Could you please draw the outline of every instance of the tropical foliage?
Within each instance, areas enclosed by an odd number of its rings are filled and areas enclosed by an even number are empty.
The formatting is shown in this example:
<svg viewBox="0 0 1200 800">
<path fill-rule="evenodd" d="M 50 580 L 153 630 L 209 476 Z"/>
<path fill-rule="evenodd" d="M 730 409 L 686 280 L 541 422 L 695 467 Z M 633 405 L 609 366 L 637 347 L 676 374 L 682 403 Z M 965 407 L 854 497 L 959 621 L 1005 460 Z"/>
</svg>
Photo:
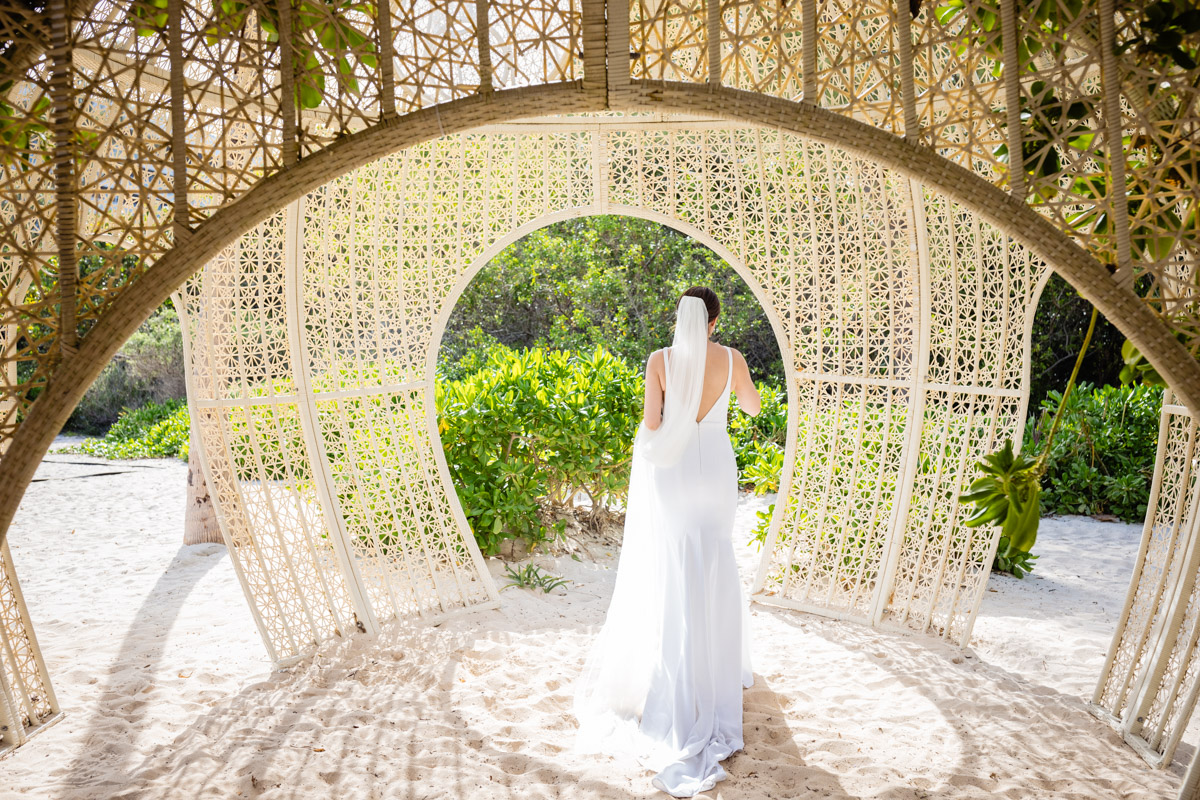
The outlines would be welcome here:
<svg viewBox="0 0 1200 800">
<path fill-rule="evenodd" d="M 642 363 L 649 353 L 671 341 L 676 298 L 691 285 L 703 284 L 715 289 L 723 304 L 716 338 L 742 352 L 756 380 L 783 383 L 783 369 L 778 342 L 759 302 L 741 277 L 709 248 L 662 224 L 621 216 L 592 216 L 554 223 L 519 240 L 497 255 L 473 279 L 453 308 L 442 343 L 443 372 L 457 378 L 477 362 L 468 362 L 456 372 L 454 366 L 492 340 L 511 348 L 545 348 L 589 353 L 599 345 L 630 363 Z"/>
<path fill-rule="evenodd" d="M 1046 514 L 1109 514 L 1128 522 L 1141 522 L 1145 517 L 1154 462 L 1163 391 L 1161 387 L 1141 385 L 1095 387 L 1082 383 L 1069 397 L 1064 409 L 1060 430 L 1048 452 L 1041 507 Z M 1061 392 L 1051 392 L 1039 410 L 1029 418 L 1025 432 L 1025 450 L 1035 452 L 1045 437 L 1054 412 L 1061 400 Z"/>
<path fill-rule="evenodd" d="M 124 409 L 103 437 L 87 439 L 79 444 L 63 450 L 113 459 L 127 459 L 176 457 L 186 460 L 188 455 L 190 423 L 186 404 L 181 400 L 171 399 L 161 403 L 150 402 L 135 409 Z"/>
<path fill-rule="evenodd" d="M 65 426 L 68 431 L 102 436 L 124 411 L 140 408 L 148 403 L 160 405 L 169 401 L 182 401 L 186 396 L 182 336 L 178 317 L 173 307 L 166 305 L 143 323 L 106 366 L 84 395 Z"/>
<path fill-rule="evenodd" d="M 974 505 L 976 510 L 963 522 L 968 527 L 978 527 L 989 524 L 1001 526 L 1001 531 L 997 554 L 997 568 L 1021 577 L 1032 569 L 1032 560 L 1038 557 L 1031 552 L 1037 535 L 1037 520 L 1040 515 L 1039 497 L 1040 485 L 1037 460 L 1014 452 L 1010 439 L 1000 451 L 985 456 L 978 466 L 983 474 L 973 482 L 961 500 Z"/>
<path fill-rule="evenodd" d="M 357 95 L 361 92 L 357 76 L 360 69 L 375 70 L 378 66 L 375 44 L 364 23 L 374 18 L 377 5 L 361 0 L 295 0 L 289 4 L 295 95 L 296 102 L 303 108 L 317 108 L 324 99 L 327 72 L 335 77 L 339 91 Z M 257 3 L 246 0 L 219 0 L 214 5 L 214 14 L 204 32 L 207 43 L 213 45 L 225 38 L 241 36 L 249 24 L 256 22 L 266 42 L 277 47 L 284 22 L 278 3 Z M 141 0 L 131 6 L 130 18 L 140 36 L 156 36 L 164 33 L 168 19 L 168 0 Z"/>
<path fill-rule="evenodd" d="M 522 537 L 535 544 L 550 536 L 540 513 L 544 507 L 569 507 L 584 499 L 596 511 L 618 508 L 626 496 L 633 434 L 640 418 L 642 400 L 639 369 L 601 349 L 585 354 L 540 350 L 517 351 L 495 346 L 483 368 L 459 380 L 437 383 L 439 426 L 449 468 L 462 505 L 484 554 L 496 554 L 503 538 Z"/>
<path fill-rule="evenodd" d="M 581 505 L 598 514 L 619 515 L 627 495 L 633 435 L 641 418 L 644 387 L 642 369 L 600 348 L 587 353 L 535 349 L 519 351 L 494 344 L 477 370 L 457 380 L 439 380 L 437 392 L 440 432 L 450 471 L 466 514 L 484 553 L 496 553 L 505 538 L 520 537 L 536 544 L 557 535 L 550 522 L 556 511 Z M 786 395 L 780 388 L 762 383 L 763 412 L 754 419 L 735 410 L 731 417 L 731 435 L 743 483 L 768 491 L 777 490 L 786 428 Z"/>
</svg>

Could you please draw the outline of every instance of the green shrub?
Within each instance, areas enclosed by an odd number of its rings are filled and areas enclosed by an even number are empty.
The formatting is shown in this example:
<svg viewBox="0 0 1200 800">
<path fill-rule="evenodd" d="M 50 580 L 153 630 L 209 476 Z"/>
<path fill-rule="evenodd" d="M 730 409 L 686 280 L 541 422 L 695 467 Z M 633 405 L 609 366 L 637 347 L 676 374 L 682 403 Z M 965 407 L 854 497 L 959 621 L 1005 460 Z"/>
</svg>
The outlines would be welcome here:
<svg viewBox="0 0 1200 800">
<path fill-rule="evenodd" d="M 66 451 L 82 453 L 112 459 L 157 458 L 176 457 L 186 460 L 188 456 L 189 434 L 189 419 L 186 404 L 179 400 L 168 400 L 163 403 L 149 403 L 137 409 L 123 411 L 104 437 L 87 439 Z"/>
<path fill-rule="evenodd" d="M 735 403 L 730 401 L 733 409 L 729 421 L 729 432 L 742 484 L 756 489 L 760 493 L 777 490 L 779 476 L 775 477 L 775 489 L 757 489 L 760 478 L 770 479 L 763 465 L 754 466 L 757 461 L 764 459 L 769 462 L 775 459 L 774 450 L 782 451 L 786 444 L 787 422 L 787 399 L 786 390 L 783 386 L 758 382 L 757 386 L 762 403 L 760 413 L 753 417 L 742 412 Z"/>
<path fill-rule="evenodd" d="M 1161 387 L 1136 385 L 1095 387 L 1086 383 L 1080 385 L 1068 398 L 1059 432 L 1052 445 L 1043 482 L 1042 513 L 1069 514 L 1111 514 L 1130 522 L 1141 522 L 1145 516 L 1156 451 L 1159 416 L 1163 393 Z M 1025 449 L 1032 450 L 1045 435 L 1061 396 L 1060 392 L 1050 391 L 1039 410 L 1030 416 L 1025 429 Z"/>
<path fill-rule="evenodd" d="M 161 404 L 170 400 L 183 400 L 186 396 L 183 360 L 182 335 L 177 313 L 168 305 L 161 308 L 137 329 L 89 388 L 65 425 L 64 429 L 92 435 L 102 435 L 125 409 L 138 408 L 148 403 Z"/>
<path fill-rule="evenodd" d="M 552 534 L 541 521 L 545 510 L 572 506 L 576 495 L 583 492 L 594 507 L 610 513 L 622 507 L 627 494 L 632 441 L 642 414 L 644 379 L 640 368 L 599 348 L 589 354 L 537 349 L 517 351 L 492 343 L 479 369 L 456 380 L 441 379 L 437 386 L 439 428 L 448 463 L 461 502 L 483 552 L 494 555 L 505 538 L 522 537 L 535 544 Z M 729 428 L 743 483 L 762 493 L 777 490 L 786 432 L 787 396 L 782 388 L 762 384 L 763 412 L 753 418 L 735 410 Z"/>
<path fill-rule="evenodd" d="M 448 465 L 466 514 L 484 554 L 495 554 L 503 538 L 521 537 L 537 544 L 549 535 L 539 512 L 543 507 L 570 506 L 580 491 L 590 498 L 593 508 L 609 509 L 625 501 L 632 441 L 640 416 L 643 386 L 639 369 L 599 348 L 589 355 L 536 349 L 521 352 L 496 346 L 484 367 L 460 380 L 439 380 L 436 392 L 440 431 Z"/>
<path fill-rule="evenodd" d="M 481 327 L 477 326 L 456 336 L 446 335 L 440 348 L 437 366 L 437 379 L 442 380 L 459 381 L 487 367 L 493 353 L 499 351 L 510 351 L 497 338 L 487 333 Z"/>
<path fill-rule="evenodd" d="M 783 447 L 772 441 L 752 443 L 742 450 L 748 454 L 745 467 L 739 471 L 741 484 L 750 488 L 758 495 L 779 491 L 780 479 L 785 455 Z"/>
</svg>

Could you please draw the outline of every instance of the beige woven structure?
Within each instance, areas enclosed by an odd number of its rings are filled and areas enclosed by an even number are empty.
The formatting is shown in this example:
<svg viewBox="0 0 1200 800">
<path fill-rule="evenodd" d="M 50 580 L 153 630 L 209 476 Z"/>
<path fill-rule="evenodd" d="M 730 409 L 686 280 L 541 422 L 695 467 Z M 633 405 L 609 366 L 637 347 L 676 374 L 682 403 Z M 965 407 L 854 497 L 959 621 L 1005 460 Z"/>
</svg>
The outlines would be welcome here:
<svg viewBox="0 0 1200 800">
<path fill-rule="evenodd" d="M 305 0 L 144 3 L 51 0 L 45 13 L 0 9 L 0 28 L 11 43 L 0 52 L 0 533 L 10 520 L 40 457 L 89 382 L 141 319 L 206 263 L 241 258 L 240 249 L 287 225 L 274 215 L 350 171 L 402 151 L 402 160 L 482 127 L 565 113 L 661 113 L 737 123 L 730 137 L 788 137 L 788 167 L 875 176 L 878 195 L 853 186 L 853 208 L 827 218 L 795 205 L 760 218 L 738 210 L 741 240 L 721 220 L 688 217 L 695 174 L 716 171 L 686 160 L 703 152 L 676 131 L 658 152 L 628 117 L 607 137 L 607 153 L 654 153 L 686 180 L 646 193 L 644 177 L 620 183 L 625 162 L 610 158 L 598 203 L 689 222 L 751 276 L 785 252 L 763 246 L 756 230 L 804 238 L 796 225 L 834 221 L 862 233 L 860 263 L 823 253 L 784 290 L 757 277 L 782 341 L 794 345 L 790 498 L 823 484 L 816 520 L 782 512 L 760 585 L 786 574 L 774 597 L 881 622 L 886 617 L 961 641 L 968 635 L 982 569 L 993 545 L 956 525 L 953 497 L 964 465 L 1020 418 L 1024 370 L 1013 359 L 1041 263 L 1061 272 L 1135 342 L 1168 380 L 1184 406 L 1200 410 L 1200 367 L 1181 341 L 1197 343 L 1197 74 L 1116 46 L 1141 31 L 1138 16 L 1113 0 L 1053 9 L 1054 27 L 1030 16 L 1014 0 L 966 3 L 966 11 L 940 16 L 927 9 L 913 19 L 903 3 L 796 0 L 786 3 L 682 0 L 448 3 L 364 2 L 339 8 Z M 491 596 L 454 512 L 454 499 L 428 458 L 428 403 L 421 403 L 419 350 L 437 337 L 423 329 L 405 344 L 412 376 L 357 373 L 350 387 L 326 387 L 324 362 L 300 315 L 350 298 L 308 296 L 297 237 L 292 255 L 267 252 L 255 280 L 277 280 L 282 269 L 283 338 L 251 339 L 248 319 L 194 313 L 244 309 L 244 296 L 209 285 L 209 274 L 188 286 L 216 305 L 190 305 L 194 405 L 231 543 L 238 551 L 258 547 L 254 560 L 238 561 L 276 659 L 303 650 L 330 632 L 393 614 L 444 610 Z M 408 519 L 434 520 L 428 552 L 429 585 L 351 544 L 350 531 L 381 523 L 353 507 L 332 508 L 344 488 L 361 509 L 389 501 L 365 472 L 369 436 L 413 455 L 426 488 L 398 500 Z M 442 193 L 444 174 L 414 197 L 433 249 L 455 249 L 447 274 L 425 276 L 432 314 L 435 288 L 470 269 L 472 254 L 517 233 L 510 219 L 469 239 L 435 238 L 432 223 L 478 196 Z M 877 471 L 863 477 L 879 496 L 791 467 L 802 451 L 875 448 Z M 821 305 L 820 326 L 805 328 L 802 283 L 845 274 L 866 304 Z M 871 583 L 840 569 L 847 519 L 872 532 L 868 561 L 882 566 Z M 248 353 L 280 368 L 264 402 L 244 382 L 236 393 L 225 386 Z M 915 257 L 887 245 L 895 208 L 911 209 Z M 234 539 L 228 520 L 243 513 L 245 529 L 303 531 L 267 546 Z M 939 292 L 971 300 L 946 318 L 951 327 L 923 325 Z M 838 421 L 828 443 L 816 427 L 801 427 L 841 391 Z M 37 648 L 23 613 L 6 614 L 1 638 Z M 45 682 L 36 658 L 14 660 L 24 688 Z M 878 408 L 906 417 L 899 437 L 864 413 Z M 817 332 L 840 330 L 839 347 L 811 349 Z M 1131 291 L 1135 274 L 1149 274 L 1152 297 L 1145 302 Z M 546 195 L 523 199 L 543 220 L 550 212 Z M 33 709 L 28 731 L 54 714 L 53 703 Z M 542 173 L 543 185 L 573 184 L 568 174 Z M 1022 152 L 1027 169 L 1009 169 L 1006 152 Z M 890 293 L 887 306 L 871 307 L 877 287 Z M 939 258 L 969 252 L 964 263 L 939 266 Z M 307 547 L 307 563 L 291 560 L 289 548 Z M 326 440 L 344 443 L 344 451 L 319 453 Z M 952 444 L 934 464 L 922 454 Z"/>
<path fill-rule="evenodd" d="M 1193 712 L 1200 689 L 1200 515 L 1200 477 L 1197 473 L 1200 430 L 1187 408 L 1173 401 L 1168 392 L 1161 416 L 1157 462 L 1148 515 L 1129 593 L 1093 700 L 1092 711 L 1121 730 L 1126 740 L 1156 767 L 1168 765 Z"/>
<path fill-rule="evenodd" d="M 789 457 L 783 473 L 784 490 L 755 589 L 760 600 L 847 618 L 902 623 L 965 644 L 991 563 L 994 537 L 958 526 L 958 497 L 968 467 L 1017 429 L 1024 417 L 1028 332 L 1045 268 L 1006 236 L 968 211 L 894 171 L 790 134 L 711 120 L 579 116 L 497 126 L 418 145 L 337 178 L 271 218 L 213 260 L 176 295 L 189 341 L 192 402 L 220 515 L 269 649 L 278 659 L 300 655 L 316 641 L 361 621 L 368 630 L 396 614 L 438 612 L 497 599 L 450 486 L 432 404 L 437 348 L 451 306 L 475 272 L 511 241 L 555 219 L 586 214 L 631 214 L 663 222 L 702 240 L 737 267 L 766 308 L 785 355 L 790 393 Z"/>
</svg>

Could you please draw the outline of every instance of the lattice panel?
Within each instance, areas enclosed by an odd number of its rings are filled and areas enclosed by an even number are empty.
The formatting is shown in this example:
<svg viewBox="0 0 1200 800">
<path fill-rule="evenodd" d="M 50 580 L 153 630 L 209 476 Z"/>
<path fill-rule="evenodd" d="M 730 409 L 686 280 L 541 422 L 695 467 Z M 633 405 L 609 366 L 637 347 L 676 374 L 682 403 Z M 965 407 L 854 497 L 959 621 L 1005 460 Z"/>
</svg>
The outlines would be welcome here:
<svg viewBox="0 0 1200 800">
<path fill-rule="evenodd" d="M 903 133 L 904 116 L 900 105 L 898 70 L 896 4 L 885 0 L 819 0 L 816 7 L 815 102 L 822 106 L 897 133 Z"/>
<path fill-rule="evenodd" d="M 372 0 L 336 4 L 314 3 L 297 3 L 291 12 L 292 24 L 297 34 L 292 41 L 292 60 L 297 69 L 295 81 L 300 106 L 298 120 L 301 126 L 309 119 L 309 135 L 300 141 L 305 151 L 320 150 L 327 141 L 369 127 L 381 116 L 380 92 L 388 89 L 382 85 L 378 51 L 374 37 L 374 17 L 382 5 Z"/>
<path fill-rule="evenodd" d="M 1200 553 L 1195 546 L 1200 537 L 1200 482 L 1195 469 L 1199 429 L 1185 409 L 1173 403 L 1169 393 L 1164 402 L 1155 475 L 1151 491 L 1151 504 L 1128 596 L 1093 700 L 1095 713 L 1121 729 L 1125 736 L 1152 763 L 1159 766 L 1169 764 L 1193 711 L 1200 688 L 1200 579 Z"/>
<path fill-rule="evenodd" d="M 1122 60 L 1117 66 L 1124 88 L 1122 129 L 1128 137 L 1125 151 L 1131 255 L 1155 281 L 1150 302 L 1192 341 L 1200 330 L 1196 282 L 1200 269 L 1200 148 L 1194 145 L 1200 138 L 1200 66 L 1186 71 L 1166 59 Z M 1117 42 L 1133 40 L 1137 34 L 1135 19 L 1118 20 Z M 1181 100 L 1171 102 L 1172 93 Z"/>
<path fill-rule="evenodd" d="M 282 164 L 283 112 L 279 100 L 279 52 L 261 25 L 262 4 L 253 4 L 242 25 L 235 25 L 235 20 L 214 16 L 213 2 L 184 0 L 181 27 L 183 56 L 188 92 L 202 100 L 184 106 L 186 141 L 189 214 L 202 219 L 254 185 L 264 175 L 275 171 Z M 168 92 L 169 63 L 159 77 L 159 92 Z"/>
<path fill-rule="evenodd" d="M 1108 263 L 1117 264 L 1116 242 L 1111 233 L 1112 208 L 1110 202 L 1108 152 L 1114 143 L 1109 141 L 1101 104 L 1102 88 L 1099 71 L 1098 11 L 1087 8 L 1072 16 L 1063 3 L 1065 30 L 1061 42 L 1051 42 L 1038 54 L 1036 69 L 1031 68 L 1019 83 L 1024 137 L 1024 166 L 1027 173 L 1027 192 L 1038 200 L 1038 208 L 1063 227 L 1072 229 L 1077 239 Z M 1032 37 L 1038 33 L 1035 20 L 1020 20 L 1019 34 Z"/>
<path fill-rule="evenodd" d="M 331 400 L 317 400 L 320 428 L 349 541 L 372 608 L 382 618 L 440 613 L 489 601 L 494 593 L 480 576 L 472 551 L 474 540 L 469 531 L 458 524 L 429 433 L 425 388 Z"/>
<path fill-rule="evenodd" d="M 1045 267 L 1008 237 L 944 198 L 922 188 L 924 249 L 929 253 L 925 275 L 931 317 L 926 358 L 920 451 L 913 479 L 912 499 L 897 532 L 898 567 L 884 605 L 887 617 L 965 645 L 985 586 L 995 542 L 994 531 L 963 528 L 958 498 L 976 462 L 1009 437 L 1020 443 L 1019 429 L 1024 419 L 1027 382 L 1025 351 L 1033 307 L 1046 275 Z"/>
<path fill-rule="evenodd" d="M 1108 665 L 1094 701 L 1097 705 L 1117 718 L 1124 714 L 1137 676 L 1145 665 L 1155 621 L 1164 610 L 1164 591 L 1174 583 L 1183 552 L 1184 522 L 1194 514 L 1191 504 L 1197 476 L 1191 465 L 1195 457 L 1197 429 L 1188 415 L 1165 413 L 1160 431 L 1160 455 L 1151 494 L 1155 501 L 1148 516 L 1141 549 L 1134 570 L 1130 596 L 1125 613 L 1114 637 Z"/>
<path fill-rule="evenodd" d="M 801 70 L 803 38 L 802 2 L 765 6 L 755 0 L 727 0 L 721 4 L 721 84 L 735 88 L 797 100 L 803 99 L 803 79 Z"/>
<path fill-rule="evenodd" d="M 1163 763 L 1169 764 L 1177 746 L 1191 718 L 1200 684 L 1200 654 L 1197 650 L 1200 642 L 1200 593 L 1195 585 L 1195 574 L 1193 570 L 1192 575 L 1193 587 L 1187 598 L 1180 621 L 1169 643 L 1164 641 L 1160 646 L 1161 671 L 1156 684 L 1148 687 L 1148 711 L 1139 721 L 1137 732 L 1149 749 L 1159 754 Z"/>
<path fill-rule="evenodd" d="M 34 636 L 32 626 L 21 594 L 7 543 L 0 545 L 0 753 L 19 745 L 44 725 L 51 723 L 60 711 Z"/>
<path fill-rule="evenodd" d="M 109 6 L 106 14 L 83 18 L 75 30 L 73 46 L 81 58 L 72 75 L 76 158 L 82 159 L 75 178 L 79 200 L 78 234 L 81 241 L 94 244 L 103 242 L 121 253 L 142 259 L 160 254 L 170 246 L 166 235 L 171 223 L 173 179 L 168 170 L 146 170 L 144 166 L 169 160 L 170 110 L 161 102 L 163 85 L 143 85 L 135 76 L 139 66 L 169 70 L 165 41 L 159 36 L 138 36 L 135 26 L 120 7 Z"/>
<path fill-rule="evenodd" d="M 361 169 L 312 193 L 304 202 L 302 287 L 305 352 L 322 448 L 328 460 L 332 495 L 337 497 L 346 540 L 373 614 L 379 618 L 443 612 L 492 600 L 494 592 L 484 575 L 473 538 L 468 542 L 431 439 L 425 396 L 433 390 L 430 355 L 448 299 L 463 279 L 463 271 L 510 230 L 550 213 L 594 203 L 594 134 L 562 133 L 533 137 L 502 135 L 454 137 L 421 145 Z"/>
<path fill-rule="evenodd" d="M 885 620 L 904 625 L 965 645 L 988 577 L 998 531 L 967 528 L 960 523 L 967 514 L 957 499 L 970 481 L 974 464 L 1016 431 L 1022 419 L 1020 399 L 983 393 L 927 390 L 925 400 L 918 467 L 913 478 L 912 498 L 902 532 L 898 566 L 887 602 Z"/>
<path fill-rule="evenodd" d="M 243 566 L 243 578 L 277 659 L 298 652 L 332 633 L 308 620 L 324 602 L 335 625 L 345 622 L 344 596 L 362 595 L 358 622 L 373 625 L 396 616 L 447 611 L 491 600 L 495 593 L 463 533 L 433 447 L 421 393 L 431 389 L 429 353 L 444 303 L 468 266 L 504 234 L 545 214 L 594 203 L 594 134 L 560 133 L 534 137 L 464 135 L 419 146 L 322 187 L 302 202 L 295 245 L 288 244 L 287 214 L 276 215 L 208 265 L 203 278 L 185 289 L 194 375 L 197 409 L 214 408 L 198 419 L 206 449 L 218 449 L 210 469 L 227 472 L 213 482 L 232 539 L 252 541 L 263 558 Z M 260 591 L 278 567 L 270 558 L 305 561 L 306 548 L 320 553 L 307 580 Z M 289 442 L 287 464 L 258 462 L 271 426 Z M 253 415 L 268 400 L 289 402 L 288 425 Z M 246 488 L 245 481 L 275 482 L 286 479 L 282 497 Z M 297 602 L 283 597 L 303 585 L 316 593 Z M 324 575 L 337 566 L 347 585 Z M 337 541 L 344 541 L 344 563 L 337 565 Z M 301 470 L 292 461 L 301 451 L 308 454 Z M 307 451 L 303 418 L 312 418 Z"/>
<path fill-rule="evenodd" d="M 0 376 L 0 453 L 4 453 L 27 403 L 23 396 L 30 388 L 44 384 L 58 357 L 56 297 L 43 287 L 43 278 L 53 273 L 51 260 L 56 250 L 53 168 L 53 147 L 46 125 L 45 112 L 49 102 L 48 75 L 40 69 L 12 87 L 2 99 L 9 108 L 10 125 L 16 128 L 8 141 L 0 140 L 0 264 Z M 21 376 L 16 366 L 19 360 L 39 362 L 33 375 Z"/>
<path fill-rule="evenodd" d="M 231 553 L 273 660 L 277 662 L 306 654 L 318 644 L 336 634 L 353 632 L 358 626 L 329 532 L 326 528 L 304 444 L 297 404 L 274 403 L 198 410 L 197 423 L 208 460 L 209 489 L 218 508 Z"/>
<path fill-rule="evenodd" d="M 421 0 L 417 2 L 389 2 L 394 36 L 394 68 L 397 109 L 404 111 L 412 111 L 465 96 L 480 85 L 478 41 L 475 0 L 446 0 L 442 2 Z"/>
<path fill-rule="evenodd" d="M 977 216 L 934 192 L 923 189 L 925 223 L 923 229 L 929 255 L 928 280 L 931 307 L 938 320 L 930 329 L 927 382 L 935 387 L 970 386 L 986 390 L 1000 390 L 1011 398 L 1024 397 L 1026 374 L 1023 343 L 1032 322 L 1028 312 L 1035 303 L 1047 274 L 1046 267 L 1006 235 L 981 221 Z"/>
<path fill-rule="evenodd" d="M 195 425 L 205 457 L 209 485 L 231 555 L 272 660 L 279 662 L 304 654 L 330 636 L 355 630 L 359 624 L 321 503 L 301 419 L 301 401 L 293 371 L 285 300 L 284 249 L 285 219 L 279 213 L 226 250 L 176 295 L 189 347 L 189 396 Z"/>
<path fill-rule="evenodd" d="M 800 381 L 795 388 L 799 416 L 795 466 L 788 495 L 784 498 L 776 546 L 763 555 L 770 561 L 762 591 L 772 602 L 843 616 L 868 617 L 877 587 L 885 569 L 882 559 L 892 525 L 893 504 L 900 492 L 910 389 L 847 382 L 829 383 L 809 379 Z"/>
<path fill-rule="evenodd" d="M 912 22 L 914 37 L 913 60 L 915 108 L 922 140 L 940 154 L 992 182 L 1001 183 L 1007 178 L 1007 166 L 996 152 L 1007 143 L 1004 132 L 1005 88 L 995 56 L 1001 31 L 998 18 L 989 32 L 969 23 L 970 19 L 989 13 L 991 3 L 968 0 L 960 13 L 947 17 L 934 13 L 924 13 Z"/>
<path fill-rule="evenodd" d="M 630 27 L 631 73 L 635 78 L 703 83 L 708 76 L 707 13 L 703 0 L 630 0 Z"/>
<path fill-rule="evenodd" d="M 494 86 L 504 88 L 573 80 L 582 76 L 582 29 L 580 0 L 509 0 L 509 2 L 489 2 L 491 23 L 489 33 L 493 45 L 491 54 Z"/>
</svg>

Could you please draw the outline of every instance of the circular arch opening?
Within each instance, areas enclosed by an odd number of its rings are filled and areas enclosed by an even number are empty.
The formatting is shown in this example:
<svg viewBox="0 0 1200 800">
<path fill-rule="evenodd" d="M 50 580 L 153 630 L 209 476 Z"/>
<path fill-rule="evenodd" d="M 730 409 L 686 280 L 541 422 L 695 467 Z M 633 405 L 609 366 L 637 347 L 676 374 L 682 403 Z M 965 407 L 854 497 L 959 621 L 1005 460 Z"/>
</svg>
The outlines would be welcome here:
<svg viewBox="0 0 1200 800">
<path fill-rule="evenodd" d="M 782 358 L 782 327 L 753 275 L 725 246 L 691 224 L 640 208 L 617 207 L 600 216 L 587 209 L 572 209 L 532 221 L 501 238 L 479 256 L 451 290 L 434 326 L 428 370 L 439 375 L 436 452 L 446 455 L 459 505 L 486 554 L 520 555 L 528 551 L 529 539 L 540 540 L 540 532 L 527 527 L 542 515 L 599 534 L 602 541 L 620 542 L 619 532 L 604 530 L 620 523 L 624 492 L 622 481 L 642 403 L 641 370 L 650 352 L 671 342 L 671 307 L 679 290 L 694 282 L 716 287 L 722 303 L 723 330 L 714 339 L 745 350 L 743 338 L 760 351 L 749 355 L 750 362 L 763 364 L 759 377 L 768 377 L 764 408 L 767 413 L 756 423 L 735 413 L 731 432 L 740 467 L 757 460 L 764 487 L 777 486 L 791 409 L 787 360 Z M 570 308 L 523 336 L 497 338 L 485 329 L 485 341 L 498 345 L 493 364 L 476 357 L 447 377 L 445 340 L 450 327 L 462 338 L 465 323 L 451 326 L 451 319 L 464 312 L 460 301 L 483 272 L 501 279 L 501 291 L 519 268 L 511 264 L 522 244 L 533 247 L 539 261 L 573 257 L 538 250 L 533 235 L 572 220 L 596 221 L 626 246 L 666 247 L 665 258 L 699 258 L 707 267 L 658 266 L 655 273 L 668 282 L 659 293 L 635 285 L 636 298 L 610 299 L 604 309 L 618 316 L 635 303 L 641 316 L 654 318 L 654 335 L 624 336 L 611 329 L 599 334 L 593 318 L 576 328 Z M 498 497 L 510 484 L 494 475 L 505 455 L 537 466 L 544 496 L 514 489 L 504 503 L 521 503 L 502 515 L 481 507 L 476 498 Z M 572 455 L 571 444 L 546 447 L 557 455 L 545 460 L 533 452 L 514 452 L 509 441 L 496 440 L 496 452 L 480 458 L 479 448 L 458 440 L 465 428 L 473 439 L 485 438 L 494 425 L 501 439 L 519 429 L 521 442 L 550 441 L 551 418 L 560 420 L 558 437 L 572 436 L 578 454 Z M 578 402 L 592 408 L 579 392 L 592 393 L 601 408 L 594 410 L 604 428 L 609 462 L 596 461 L 592 445 L 599 435 L 586 429 L 586 414 Z M 633 270 L 608 252 L 615 245 L 598 242 L 588 244 L 606 276 Z M 587 280 L 593 268 L 572 270 L 567 262 L 532 276 L 531 281 Z M 586 339 L 565 345 L 549 341 L 563 325 Z M 563 393 L 542 384 L 543 380 L 559 380 L 576 388 Z M 761 318 L 747 320 L 746 303 L 753 303 Z M 495 408 L 488 398 L 501 393 L 508 399 Z M 630 227 L 633 221 L 653 223 L 654 228 Z M 555 296 L 561 301 L 571 290 L 559 289 Z M 555 235 L 568 238 L 574 231 L 557 230 Z M 598 384 L 588 372 L 606 375 Z M 575 500 L 582 497 L 585 509 L 576 509 Z M 486 404 L 487 418 L 475 418 Z M 509 307 L 507 320 L 521 312 Z M 524 387 L 524 380 L 539 382 L 536 387 Z M 731 334 L 730 319 L 741 321 Z M 655 250 L 641 266 L 658 257 Z"/>
</svg>

